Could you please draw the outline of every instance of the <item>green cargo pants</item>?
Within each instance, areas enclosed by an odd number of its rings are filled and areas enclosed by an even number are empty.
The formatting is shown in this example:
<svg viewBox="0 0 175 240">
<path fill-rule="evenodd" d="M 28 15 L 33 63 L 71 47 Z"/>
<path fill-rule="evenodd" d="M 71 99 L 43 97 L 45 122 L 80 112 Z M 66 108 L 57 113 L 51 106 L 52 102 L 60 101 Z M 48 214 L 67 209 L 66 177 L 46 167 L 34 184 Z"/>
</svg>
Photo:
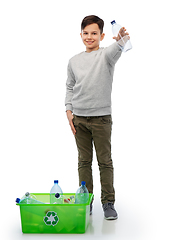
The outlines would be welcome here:
<svg viewBox="0 0 175 240">
<path fill-rule="evenodd" d="M 73 121 L 76 131 L 75 137 L 78 151 L 78 164 L 79 182 L 80 186 L 81 181 L 86 181 L 86 185 L 90 193 L 93 193 L 93 181 L 92 170 L 93 148 L 94 143 L 100 173 L 101 191 L 101 200 L 102 204 L 109 202 L 115 202 L 115 191 L 113 185 L 113 165 L 111 157 L 111 136 L 112 124 L 111 115 L 96 117 L 80 117 L 74 115 Z"/>
</svg>

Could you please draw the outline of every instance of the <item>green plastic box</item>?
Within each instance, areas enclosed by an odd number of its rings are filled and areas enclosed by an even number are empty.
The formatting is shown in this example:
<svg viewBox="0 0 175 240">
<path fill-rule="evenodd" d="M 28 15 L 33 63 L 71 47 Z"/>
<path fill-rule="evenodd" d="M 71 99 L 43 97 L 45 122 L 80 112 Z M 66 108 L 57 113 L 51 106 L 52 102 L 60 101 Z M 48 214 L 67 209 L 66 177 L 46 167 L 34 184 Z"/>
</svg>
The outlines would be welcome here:
<svg viewBox="0 0 175 240">
<path fill-rule="evenodd" d="M 20 209 L 21 219 L 22 232 L 25 233 L 85 233 L 86 230 L 89 224 L 90 208 L 90 204 L 93 198 L 93 194 L 89 193 L 89 201 L 85 204 L 76 204 L 72 203 L 72 204 L 67 203 L 61 204 L 50 204 L 50 193 L 31 193 L 36 196 L 37 200 L 42 202 L 45 204 L 22 204 L 18 203 L 15 205 L 19 205 Z M 68 199 L 71 195 L 75 197 L 75 193 L 63 193 Z"/>
</svg>

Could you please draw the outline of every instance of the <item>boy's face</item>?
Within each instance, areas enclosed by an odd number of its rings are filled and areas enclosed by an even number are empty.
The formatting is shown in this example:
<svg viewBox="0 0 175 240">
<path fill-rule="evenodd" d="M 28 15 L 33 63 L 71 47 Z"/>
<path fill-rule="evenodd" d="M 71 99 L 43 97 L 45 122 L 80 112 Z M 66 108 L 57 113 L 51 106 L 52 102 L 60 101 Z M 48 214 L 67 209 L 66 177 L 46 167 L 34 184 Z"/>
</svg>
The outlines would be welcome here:
<svg viewBox="0 0 175 240">
<path fill-rule="evenodd" d="M 86 48 L 86 52 L 89 52 L 94 51 L 99 49 L 100 41 L 102 41 L 105 35 L 103 32 L 101 35 L 99 27 L 96 23 L 93 24 L 89 25 L 84 28 L 80 34 L 83 42 L 85 44 Z"/>
</svg>

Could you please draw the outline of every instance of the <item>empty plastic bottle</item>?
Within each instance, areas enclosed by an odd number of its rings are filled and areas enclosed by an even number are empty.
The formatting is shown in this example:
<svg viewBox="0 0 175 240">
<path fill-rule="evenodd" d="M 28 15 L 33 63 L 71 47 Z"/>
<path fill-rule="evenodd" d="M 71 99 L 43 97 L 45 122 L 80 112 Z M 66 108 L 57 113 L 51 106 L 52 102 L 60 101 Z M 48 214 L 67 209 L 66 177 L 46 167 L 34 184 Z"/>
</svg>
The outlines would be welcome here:
<svg viewBox="0 0 175 240">
<path fill-rule="evenodd" d="M 75 204 L 83 204 L 87 203 L 89 198 L 89 194 L 88 190 L 85 185 L 86 183 L 87 182 L 83 181 L 82 180 L 81 185 L 78 189 L 75 196 Z"/>
<path fill-rule="evenodd" d="M 132 47 L 130 40 L 128 39 L 128 35 L 127 35 L 123 37 L 120 35 L 121 38 L 118 42 L 118 43 L 121 48 L 123 52 L 125 52 L 133 48 Z M 117 37 L 121 28 L 122 28 L 122 26 L 116 23 L 114 19 L 111 23 L 112 25 L 112 29 L 113 35 Z"/>
<path fill-rule="evenodd" d="M 58 185 L 58 180 L 54 180 L 54 184 L 50 191 L 50 203 L 54 203 L 55 201 L 55 194 L 58 193 L 61 195 L 63 194 L 61 187 Z"/>
<path fill-rule="evenodd" d="M 37 200 L 35 196 L 30 194 L 31 193 L 27 192 L 26 193 L 21 199 L 19 198 L 16 199 L 16 202 L 22 204 L 46 204 L 42 202 Z"/>
<path fill-rule="evenodd" d="M 75 202 L 75 198 L 72 194 L 72 196 L 69 197 L 71 198 L 69 198 L 71 203 L 74 203 Z"/>
<path fill-rule="evenodd" d="M 67 204 L 72 203 L 63 195 L 61 195 L 58 193 L 55 194 L 55 200 L 57 200 L 53 203 L 60 204 L 69 203 Z"/>
</svg>

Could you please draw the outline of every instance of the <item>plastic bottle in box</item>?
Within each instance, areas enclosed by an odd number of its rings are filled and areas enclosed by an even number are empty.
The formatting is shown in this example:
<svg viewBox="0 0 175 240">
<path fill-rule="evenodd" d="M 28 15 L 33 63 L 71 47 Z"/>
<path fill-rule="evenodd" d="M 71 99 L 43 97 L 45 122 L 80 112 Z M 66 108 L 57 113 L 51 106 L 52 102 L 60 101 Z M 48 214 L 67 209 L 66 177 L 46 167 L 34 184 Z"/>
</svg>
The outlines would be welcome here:
<svg viewBox="0 0 175 240">
<path fill-rule="evenodd" d="M 57 193 L 55 195 L 55 202 L 56 204 L 60 204 L 69 203 L 67 204 L 72 203 L 63 195 L 59 195 L 61 194 Z"/>
<path fill-rule="evenodd" d="M 70 202 L 73 203 L 75 202 L 75 198 L 72 194 L 72 196 L 70 196 Z"/>
<path fill-rule="evenodd" d="M 45 204 L 42 202 L 37 200 L 35 196 L 30 194 L 31 193 L 27 192 L 26 193 L 21 199 L 19 198 L 16 199 L 16 202 L 22 204 Z"/>
<path fill-rule="evenodd" d="M 86 183 L 87 182 L 83 181 L 82 180 L 81 185 L 78 189 L 75 196 L 75 204 L 83 204 L 87 203 L 89 198 L 89 194 L 88 190 L 85 185 Z"/>
<path fill-rule="evenodd" d="M 58 185 L 58 180 L 54 180 L 54 184 L 50 191 L 50 202 L 52 205 L 55 201 L 55 194 L 58 193 L 61 195 L 63 194 L 61 187 Z"/>
</svg>

